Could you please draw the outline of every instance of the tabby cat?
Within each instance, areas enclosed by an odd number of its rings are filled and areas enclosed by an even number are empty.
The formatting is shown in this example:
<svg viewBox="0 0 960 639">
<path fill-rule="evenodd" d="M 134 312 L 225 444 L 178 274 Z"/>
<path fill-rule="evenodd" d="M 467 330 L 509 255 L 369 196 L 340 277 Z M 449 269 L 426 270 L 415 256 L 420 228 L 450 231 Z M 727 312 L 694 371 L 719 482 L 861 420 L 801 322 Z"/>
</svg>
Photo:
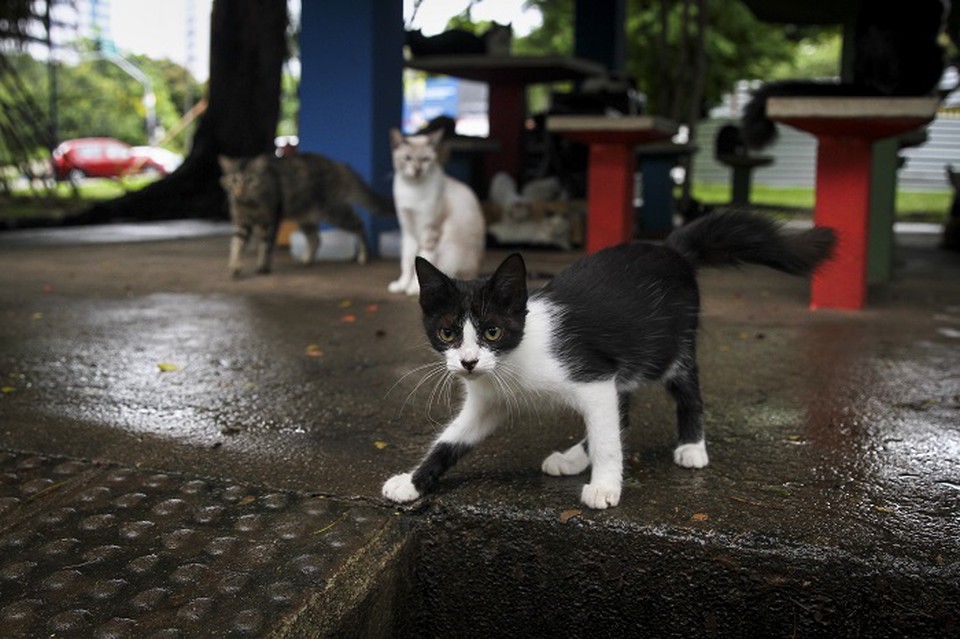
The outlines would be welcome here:
<svg viewBox="0 0 960 639">
<path fill-rule="evenodd" d="M 417 261 L 423 324 L 430 343 L 443 357 L 441 384 L 451 375 L 462 380 L 466 395 L 462 408 L 414 470 L 389 478 L 381 493 L 394 502 L 413 502 L 433 487 L 444 472 L 501 425 L 511 405 L 544 400 L 573 409 L 584 417 L 587 438 L 566 451 L 549 454 L 541 468 L 548 475 L 577 475 L 591 468 L 590 481 L 582 488 L 581 499 L 586 506 L 601 509 L 615 506 L 620 502 L 623 468 L 621 430 L 627 426 L 630 393 L 649 382 L 662 381 L 676 402 L 679 442 L 672 455 L 676 465 L 698 469 L 708 464 L 696 354 L 699 302 L 697 267 L 757 263 L 795 275 L 808 275 L 831 253 L 834 239 L 833 229 L 821 227 L 796 235 L 783 235 L 769 219 L 746 213 L 713 213 L 672 233 L 664 245 L 639 243 L 614 246 L 577 260 L 542 289 L 528 296 L 525 264 L 519 253 L 508 256 L 490 278 L 464 282 L 450 279 L 421 257 Z"/>
<path fill-rule="evenodd" d="M 304 264 L 312 263 L 320 242 L 319 223 L 327 223 L 356 234 L 359 244 L 357 263 L 365 264 L 368 254 L 363 222 L 354 211 L 352 204 L 359 205 L 376 214 L 395 215 L 392 202 L 376 193 L 348 166 L 319 154 L 290 153 L 278 158 L 271 154 L 264 154 L 249 158 L 218 157 L 222 173 L 221 183 L 227 194 L 234 231 L 231 243 L 228 267 L 231 275 L 237 277 L 241 272 L 241 253 L 253 233 L 257 240 L 257 273 L 269 273 L 280 220 L 284 218 L 297 222 L 307 241 L 307 249 L 302 259 Z"/>
</svg>

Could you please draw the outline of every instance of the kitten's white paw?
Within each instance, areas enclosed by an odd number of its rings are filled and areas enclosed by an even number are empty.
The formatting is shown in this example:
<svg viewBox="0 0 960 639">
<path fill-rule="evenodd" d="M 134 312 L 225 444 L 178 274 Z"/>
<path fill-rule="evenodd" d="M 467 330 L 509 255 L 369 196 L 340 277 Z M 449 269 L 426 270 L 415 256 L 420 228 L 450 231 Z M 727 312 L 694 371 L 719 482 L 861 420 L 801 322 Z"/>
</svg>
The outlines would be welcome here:
<svg viewBox="0 0 960 639">
<path fill-rule="evenodd" d="M 407 287 L 401 280 L 397 280 L 392 282 L 388 286 L 388 291 L 392 293 L 404 293 Z"/>
<path fill-rule="evenodd" d="M 393 476 L 385 482 L 382 489 L 382 493 L 384 497 L 392 501 L 403 503 L 414 501 L 420 497 L 420 494 L 414 486 L 412 482 L 412 473 L 404 473 Z"/>
<path fill-rule="evenodd" d="M 704 441 L 679 445 L 674 451 L 674 460 L 676 464 L 686 468 L 702 468 L 708 465 L 708 457 Z"/>
<path fill-rule="evenodd" d="M 549 475 L 556 476 L 567 476 L 580 474 L 586 470 L 590 465 L 589 458 L 581 446 L 578 445 L 564 452 L 554 452 L 545 459 L 542 464 L 542 472 Z"/>
<path fill-rule="evenodd" d="M 420 292 L 420 288 L 419 283 L 416 281 L 406 288 L 406 294 L 409 296 L 418 296 Z"/>
<path fill-rule="evenodd" d="M 617 506 L 620 500 L 621 488 L 619 485 L 612 485 L 592 484 L 593 483 L 584 485 L 581 496 L 581 500 L 587 507 L 595 509 L 604 509 Z"/>
</svg>

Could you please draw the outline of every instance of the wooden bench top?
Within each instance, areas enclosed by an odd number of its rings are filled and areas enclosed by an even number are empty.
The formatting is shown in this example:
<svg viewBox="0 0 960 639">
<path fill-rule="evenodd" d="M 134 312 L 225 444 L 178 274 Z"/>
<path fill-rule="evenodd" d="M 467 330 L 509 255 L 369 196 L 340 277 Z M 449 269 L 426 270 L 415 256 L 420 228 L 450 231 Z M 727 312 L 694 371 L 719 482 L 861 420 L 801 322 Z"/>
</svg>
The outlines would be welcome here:
<svg viewBox="0 0 960 639">
<path fill-rule="evenodd" d="M 935 97 L 812 97 L 798 96 L 796 97 L 772 97 L 767 100 L 767 115 L 772 119 L 802 118 L 845 119 L 867 119 L 904 118 L 931 119 L 935 114 L 940 100 Z"/>
</svg>

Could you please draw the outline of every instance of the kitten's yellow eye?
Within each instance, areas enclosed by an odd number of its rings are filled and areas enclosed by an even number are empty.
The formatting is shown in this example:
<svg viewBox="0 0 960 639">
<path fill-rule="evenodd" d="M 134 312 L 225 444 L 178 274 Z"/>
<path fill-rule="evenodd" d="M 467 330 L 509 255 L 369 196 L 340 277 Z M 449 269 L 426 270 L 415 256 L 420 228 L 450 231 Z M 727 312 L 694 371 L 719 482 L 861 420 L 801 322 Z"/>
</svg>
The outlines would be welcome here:
<svg viewBox="0 0 960 639">
<path fill-rule="evenodd" d="M 444 327 L 439 329 L 438 330 L 438 336 L 440 340 L 446 343 L 454 342 L 455 336 L 455 332 L 450 328 Z"/>
<path fill-rule="evenodd" d="M 502 328 L 496 326 L 492 326 L 485 329 L 483 335 L 486 340 L 491 342 L 498 341 L 502 337 L 503 333 Z"/>
</svg>

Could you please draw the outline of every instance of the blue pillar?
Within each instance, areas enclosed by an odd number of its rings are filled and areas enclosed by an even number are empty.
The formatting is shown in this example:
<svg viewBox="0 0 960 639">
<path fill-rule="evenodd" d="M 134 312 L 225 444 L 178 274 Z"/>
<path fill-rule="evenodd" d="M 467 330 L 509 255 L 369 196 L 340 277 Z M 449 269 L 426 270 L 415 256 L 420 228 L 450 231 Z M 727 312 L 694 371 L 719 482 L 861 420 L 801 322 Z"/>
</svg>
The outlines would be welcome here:
<svg viewBox="0 0 960 639">
<path fill-rule="evenodd" d="M 597 62 L 610 71 L 624 71 L 626 56 L 625 40 L 626 0 L 575 0 L 574 56 Z"/>
<path fill-rule="evenodd" d="M 392 165 L 388 129 L 400 126 L 402 112 L 403 34 L 402 2 L 380 0 L 350 0 L 346 2 L 302 2 L 300 111 L 299 135 L 301 151 L 319 153 L 350 165 L 377 191 L 386 195 L 391 193 Z M 379 232 L 397 227 L 396 220 L 374 216 L 365 211 L 359 211 L 366 225 L 369 246 L 375 255 L 378 251 Z"/>
</svg>

